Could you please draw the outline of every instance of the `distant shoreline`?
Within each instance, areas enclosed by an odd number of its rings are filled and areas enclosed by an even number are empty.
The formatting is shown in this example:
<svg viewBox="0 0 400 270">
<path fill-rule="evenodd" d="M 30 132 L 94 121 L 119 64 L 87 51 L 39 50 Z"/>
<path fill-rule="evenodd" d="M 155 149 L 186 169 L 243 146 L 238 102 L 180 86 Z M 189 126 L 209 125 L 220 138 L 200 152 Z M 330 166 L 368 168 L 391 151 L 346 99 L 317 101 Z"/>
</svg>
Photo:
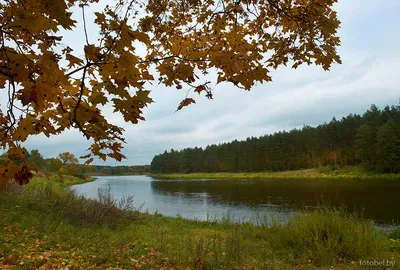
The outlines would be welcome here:
<svg viewBox="0 0 400 270">
<path fill-rule="evenodd" d="M 162 174 L 149 174 L 149 176 L 159 179 L 329 179 L 333 180 L 348 179 L 371 179 L 400 180 L 400 174 L 371 173 L 364 171 L 358 167 L 349 167 L 328 171 L 328 169 L 323 167 L 324 168 L 319 168 L 298 170 L 277 172 L 229 172 L 207 173 L 192 173 L 184 174 L 180 173 Z"/>
<path fill-rule="evenodd" d="M 104 174 L 100 173 L 96 174 L 85 174 L 85 176 L 91 177 L 95 177 L 112 176 L 132 176 L 145 175 L 149 175 L 149 173 L 145 172 L 147 173 L 140 173 L 124 174 Z"/>
</svg>

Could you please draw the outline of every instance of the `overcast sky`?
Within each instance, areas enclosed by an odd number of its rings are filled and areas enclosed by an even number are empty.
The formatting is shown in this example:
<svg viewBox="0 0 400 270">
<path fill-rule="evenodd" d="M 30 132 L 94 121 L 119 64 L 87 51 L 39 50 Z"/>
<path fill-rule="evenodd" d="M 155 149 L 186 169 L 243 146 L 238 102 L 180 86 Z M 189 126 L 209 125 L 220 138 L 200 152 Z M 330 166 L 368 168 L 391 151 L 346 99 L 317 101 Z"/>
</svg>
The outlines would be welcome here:
<svg viewBox="0 0 400 270">
<path fill-rule="evenodd" d="M 342 23 L 339 33 L 343 45 L 338 49 L 344 64 L 333 66 L 330 72 L 324 72 L 322 68 L 305 66 L 297 69 L 281 68 L 272 73 L 274 82 L 256 86 L 249 92 L 235 88 L 230 85 L 219 85 L 214 88 L 214 100 L 207 100 L 204 96 L 192 95 L 198 103 L 175 113 L 178 103 L 186 96 L 186 91 L 179 91 L 159 86 L 152 87 L 151 97 L 156 101 L 144 110 L 146 121 L 135 125 L 125 124 L 122 118 L 112 113 L 112 109 L 105 110 L 108 118 L 124 127 L 127 144 L 123 152 L 128 157 L 121 164 L 109 159 L 106 164 L 111 165 L 124 165 L 149 164 L 154 155 L 173 148 L 178 149 L 197 146 L 203 147 L 209 144 L 216 144 L 233 140 L 273 133 L 282 130 L 288 130 L 305 125 L 315 126 L 331 120 L 334 115 L 338 119 L 350 113 L 363 113 L 372 103 L 380 107 L 399 103 L 400 93 L 400 53 L 398 47 L 400 43 L 400 19 L 397 14 L 400 7 L 400 0 L 377 1 L 373 0 L 340 0 L 335 8 Z M 29 149 L 37 149 L 46 157 L 56 157 L 60 152 L 69 151 L 78 156 L 84 155 L 89 143 L 76 131 L 69 131 L 60 135 L 49 138 L 42 136 L 31 137 L 24 145 Z M 83 47 L 83 33 L 78 30 L 67 38 L 77 47 Z M 88 19 L 94 10 L 87 10 Z M 75 18 L 79 19 L 80 13 Z M 95 39 L 93 35 L 89 38 Z"/>
</svg>

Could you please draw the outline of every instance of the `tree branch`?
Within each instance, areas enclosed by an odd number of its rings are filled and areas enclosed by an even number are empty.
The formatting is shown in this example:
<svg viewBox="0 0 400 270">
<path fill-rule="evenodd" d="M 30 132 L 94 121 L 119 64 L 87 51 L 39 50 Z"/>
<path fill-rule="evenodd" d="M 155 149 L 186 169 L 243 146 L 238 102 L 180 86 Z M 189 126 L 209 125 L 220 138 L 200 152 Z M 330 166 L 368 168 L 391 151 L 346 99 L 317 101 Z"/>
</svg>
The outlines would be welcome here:
<svg viewBox="0 0 400 270">
<path fill-rule="evenodd" d="M 85 16 L 84 5 L 82 5 L 82 13 L 83 21 L 84 29 L 85 37 L 87 45 L 89 45 L 88 33 L 87 32 L 86 21 Z"/>
<path fill-rule="evenodd" d="M 74 108 L 73 122 L 76 123 L 76 124 L 79 129 L 85 136 L 89 141 L 90 137 L 77 120 L 77 112 L 78 108 L 80 105 L 82 98 L 85 85 L 85 78 L 88 66 L 86 65 L 83 70 L 82 80 L 81 81 L 79 97 L 76 105 Z"/>
<path fill-rule="evenodd" d="M 80 71 L 88 68 L 96 64 L 94 63 L 88 62 L 87 64 L 72 71 L 66 74 L 67 77 L 68 75 L 68 77 Z"/>
</svg>

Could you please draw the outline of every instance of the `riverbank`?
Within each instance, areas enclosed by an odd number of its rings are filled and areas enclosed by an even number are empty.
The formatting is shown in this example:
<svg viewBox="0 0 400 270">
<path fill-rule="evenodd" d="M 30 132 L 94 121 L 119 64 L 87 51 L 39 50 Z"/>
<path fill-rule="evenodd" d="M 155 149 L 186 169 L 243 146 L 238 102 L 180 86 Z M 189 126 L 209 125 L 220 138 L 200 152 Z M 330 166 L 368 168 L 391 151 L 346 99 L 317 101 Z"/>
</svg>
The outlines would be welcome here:
<svg viewBox="0 0 400 270">
<path fill-rule="evenodd" d="M 57 181 L 34 178 L 29 185 L 23 187 L 12 185 L 0 197 L 0 268 L 13 267 L 18 269 L 47 268 L 148 269 L 295 269 L 359 269 L 359 260 L 390 260 L 400 264 L 400 231 L 393 232 L 389 235 L 376 230 L 370 222 L 354 215 L 347 214 L 343 211 L 322 209 L 297 215 L 286 224 L 275 223 L 271 226 L 257 226 L 250 224 L 238 224 L 194 221 L 140 213 L 132 210 L 121 210 L 115 206 L 131 209 L 131 198 L 127 197 L 118 204 L 106 193 L 99 192 L 100 202 L 75 196 L 65 186 L 76 183 L 76 179 Z"/>
<path fill-rule="evenodd" d="M 308 169 L 277 172 L 247 172 L 242 173 L 232 172 L 210 173 L 197 173 L 181 174 L 177 173 L 165 174 L 150 174 L 151 177 L 162 179 L 382 179 L 389 180 L 393 179 L 400 180 L 400 174 L 389 174 L 369 172 L 359 167 L 353 167 L 350 166 L 334 170 L 331 168 L 327 167 Z"/>
<path fill-rule="evenodd" d="M 54 174 L 46 178 L 34 177 L 33 181 L 33 185 L 37 184 L 38 183 L 45 183 L 46 181 L 50 184 L 55 186 L 58 188 L 64 188 L 75 185 L 82 184 L 96 180 L 96 176 L 90 176 L 88 175 L 83 178 L 67 175 Z"/>
</svg>

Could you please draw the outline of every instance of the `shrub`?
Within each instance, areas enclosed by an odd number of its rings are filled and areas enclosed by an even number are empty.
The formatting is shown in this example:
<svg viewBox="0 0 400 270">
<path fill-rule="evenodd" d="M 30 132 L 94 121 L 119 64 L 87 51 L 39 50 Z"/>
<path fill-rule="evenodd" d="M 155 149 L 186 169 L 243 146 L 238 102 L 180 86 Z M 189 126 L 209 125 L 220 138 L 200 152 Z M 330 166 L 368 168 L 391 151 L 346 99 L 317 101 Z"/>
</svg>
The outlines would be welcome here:
<svg viewBox="0 0 400 270">
<path fill-rule="evenodd" d="M 71 181 L 67 179 L 62 181 L 58 178 L 53 179 L 33 179 L 32 183 L 26 187 L 21 187 L 14 185 L 10 186 L 5 195 L 10 196 L 19 203 L 24 205 L 31 211 L 35 211 L 43 215 L 51 215 L 58 220 L 65 220 L 74 225 L 82 226 L 89 225 L 99 225 L 114 228 L 121 226 L 125 226 L 138 218 L 138 212 L 133 207 L 133 197 L 125 197 L 119 201 L 115 200 L 110 194 L 110 189 L 99 190 L 98 196 L 98 200 L 84 198 L 83 196 L 77 196 L 73 190 L 63 188 L 64 181 Z M 17 193 L 24 193 L 17 197 Z"/>
<path fill-rule="evenodd" d="M 328 209 L 325 207 L 315 210 L 301 213 L 290 219 L 287 224 L 274 224 L 271 230 L 271 242 L 273 247 L 283 253 L 289 251 L 289 259 L 298 262 L 306 263 L 311 261 L 317 265 L 326 265 L 341 261 L 348 262 L 362 258 L 365 259 L 375 256 L 386 249 L 385 239 L 373 226 L 372 222 L 363 219 L 354 214 L 348 214 L 342 209 Z"/>
</svg>

